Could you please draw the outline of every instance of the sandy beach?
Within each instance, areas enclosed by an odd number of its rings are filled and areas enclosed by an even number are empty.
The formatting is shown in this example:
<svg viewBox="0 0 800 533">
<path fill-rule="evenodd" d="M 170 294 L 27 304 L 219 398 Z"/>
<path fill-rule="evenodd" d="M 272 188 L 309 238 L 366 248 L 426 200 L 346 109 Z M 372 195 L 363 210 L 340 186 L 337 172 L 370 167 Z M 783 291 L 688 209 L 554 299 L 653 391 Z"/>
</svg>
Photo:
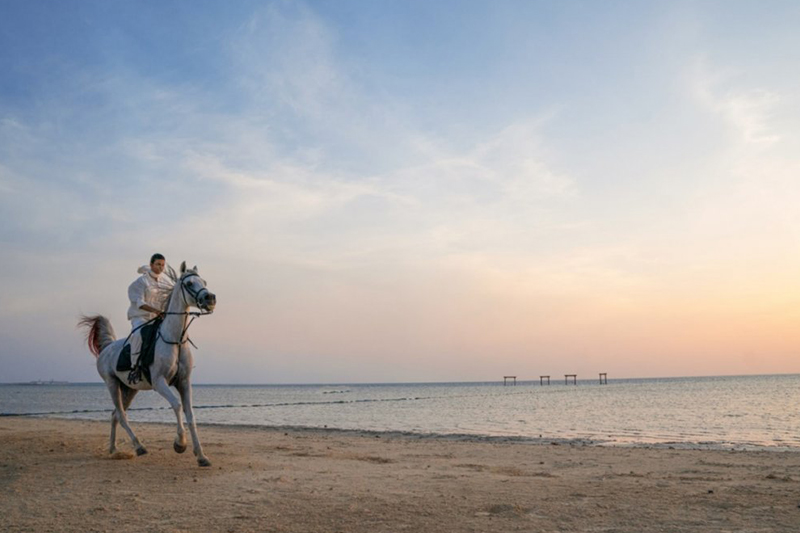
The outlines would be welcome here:
<svg viewBox="0 0 800 533">
<path fill-rule="evenodd" d="M 201 437 L 213 467 L 199 469 L 190 451 L 180 456 L 172 450 L 173 426 L 136 423 L 135 428 L 150 453 L 139 458 L 125 452 L 112 459 L 106 452 L 109 425 L 104 422 L 46 419 L 0 418 L 0 529 L 7 531 L 271 531 L 277 532 L 508 531 L 674 532 L 678 531 L 793 532 L 800 530 L 800 453 L 654 449 L 469 441 L 327 431 L 201 426 Z M 130 444 L 120 437 L 120 449 L 130 451 Z"/>
</svg>

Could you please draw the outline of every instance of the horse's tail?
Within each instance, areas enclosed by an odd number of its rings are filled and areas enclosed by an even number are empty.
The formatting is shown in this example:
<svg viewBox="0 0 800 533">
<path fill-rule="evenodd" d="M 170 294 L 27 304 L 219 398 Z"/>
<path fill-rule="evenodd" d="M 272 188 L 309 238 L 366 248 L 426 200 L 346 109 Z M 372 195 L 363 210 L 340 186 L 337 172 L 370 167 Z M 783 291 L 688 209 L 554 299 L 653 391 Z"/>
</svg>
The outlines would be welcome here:
<svg viewBox="0 0 800 533">
<path fill-rule="evenodd" d="M 113 328 L 110 322 L 106 317 L 99 315 L 92 316 L 82 316 L 78 323 L 78 327 L 87 328 L 86 338 L 89 349 L 94 356 L 97 358 L 104 348 L 116 340 L 116 336 Z"/>
</svg>

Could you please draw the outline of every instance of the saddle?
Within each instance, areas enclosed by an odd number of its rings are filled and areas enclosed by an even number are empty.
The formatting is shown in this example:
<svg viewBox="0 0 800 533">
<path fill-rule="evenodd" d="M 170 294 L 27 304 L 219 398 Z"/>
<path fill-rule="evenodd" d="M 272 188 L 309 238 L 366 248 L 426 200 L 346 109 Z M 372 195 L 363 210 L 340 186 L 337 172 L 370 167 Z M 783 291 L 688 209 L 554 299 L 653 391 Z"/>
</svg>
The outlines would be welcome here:
<svg viewBox="0 0 800 533">
<path fill-rule="evenodd" d="M 138 359 L 132 365 L 131 356 L 131 346 L 129 342 L 126 342 L 119 356 L 116 369 L 118 373 L 128 371 L 128 383 L 134 385 L 143 379 L 152 384 L 150 368 L 154 361 L 154 355 L 159 326 L 164 318 L 157 318 L 152 322 L 140 328 L 138 332 L 141 336 L 141 347 Z"/>
</svg>

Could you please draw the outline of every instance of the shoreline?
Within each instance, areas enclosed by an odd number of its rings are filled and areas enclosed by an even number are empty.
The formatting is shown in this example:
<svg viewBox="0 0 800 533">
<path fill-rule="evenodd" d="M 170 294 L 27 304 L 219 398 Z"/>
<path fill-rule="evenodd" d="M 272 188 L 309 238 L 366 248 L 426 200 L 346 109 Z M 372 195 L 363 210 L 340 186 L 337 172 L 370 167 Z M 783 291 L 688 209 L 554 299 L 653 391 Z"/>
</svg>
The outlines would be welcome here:
<svg viewBox="0 0 800 533">
<path fill-rule="evenodd" d="M 537 437 L 506 435 L 496 435 L 461 433 L 437 433 L 394 430 L 379 430 L 293 425 L 268 425 L 233 423 L 229 424 L 198 422 L 198 427 L 221 428 L 236 428 L 255 431 L 264 430 L 304 432 L 348 436 L 377 436 L 387 438 L 405 438 L 413 440 L 437 440 L 459 442 L 489 442 L 537 446 L 556 445 L 637 449 L 700 450 L 737 452 L 800 453 L 800 447 L 772 445 L 753 443 L 735 443 L 720 441 L 670 441 L 658 442 L 606 440 L 583 438 L 557 437 Z M 63 416 L 56 415 L 69 413 L 0 413 L 0 419 L 43 419 L 83 421 L 105 423 L 101 419 Z M 154 425 L 175 427 L 175 422 L 153 421 L 132 421 L 136 425 Z M 112 409 L 79 411 L 76 414 L 88 412 L 111 414 Z M 170 410 L 169 406 L 155 408 L 140 408 L 139 411 Z"/>
<path fill-rule="evenodd" d="M 273 531 L 277 532 L 512 531 L 608 531 L 636 533 L 652 531 L 796 531 L 800 518 L 800 454 L 788 452 L 693 450 L 570 445 L 522 445 L 518 442 L 459 440 L 320 429 L 300 429 L 203 424 L 197 427 L 212 468 L 199 468 L 190 450 L 180 456 L 173 451 L 174 424 L 135 421 L 133 428 L 150 453 L 135 458 L 126 435 L 118 429 L 118 455 L 107 455 L 109 422 L 50 418 L 1 418 L 0 429 L 0 528 L 9 531 Z"/>
</svg>

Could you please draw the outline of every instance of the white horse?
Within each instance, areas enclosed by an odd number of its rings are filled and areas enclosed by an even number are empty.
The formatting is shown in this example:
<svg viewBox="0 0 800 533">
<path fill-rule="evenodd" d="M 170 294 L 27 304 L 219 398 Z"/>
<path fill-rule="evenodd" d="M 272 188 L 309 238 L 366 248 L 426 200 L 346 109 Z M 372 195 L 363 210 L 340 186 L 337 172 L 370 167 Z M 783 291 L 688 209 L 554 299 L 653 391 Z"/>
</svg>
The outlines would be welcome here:
<svg viewBox="0 0 800 533">
<path fill-rule="evenodd" d="M 181 410 L 182 406 L 192 437 L 194 454 L 200 466 L 211 466 L 210 462 L 204 454 L 198 436 L 192 406 L 191 374 L 193 366 L 193 358 L 186 335 L 188 315 L 208 314 L 212 312 L 216 304 L 216 296 L 207 289 L 205 281 L 197 274 L 197 267 L 188 270 L 184 261 L 181 265 L 179 278 L 173 273 L 176 279 L 167 301 L 165 317 L 158 330 L 153 364 L 149 367 L 151 383 L 143 379 L 133 384 L 129 383 L 122 373 L 117 373 L 117 363 L 125 342 L 124 340 L 117 340 L 109 319 L 99 315 L 83 317 L 78 325 L 87 328 L 87 340 L 90 350 L 97 358 L 97 369 L 107 386 L 115 407 L 111 421 L 110 454 L 116 453 L 116 427 L 118 422 L 127 432 L 138 455 L 146 454 L 147 450 L 138 439 L 128 423 L 126 411 L 139 390 L 154 389 L 169 402 L 177 417 L 177 436 L 174 442 L 174 450 L 181 454 L 187 449 L 186 434 Z M 190 313 L 189 308 L 193 306 L 199 308 L 204 313 Z M 171 389 L 171 384 L 179 392 L 180 400 Z"/>
</svg>

